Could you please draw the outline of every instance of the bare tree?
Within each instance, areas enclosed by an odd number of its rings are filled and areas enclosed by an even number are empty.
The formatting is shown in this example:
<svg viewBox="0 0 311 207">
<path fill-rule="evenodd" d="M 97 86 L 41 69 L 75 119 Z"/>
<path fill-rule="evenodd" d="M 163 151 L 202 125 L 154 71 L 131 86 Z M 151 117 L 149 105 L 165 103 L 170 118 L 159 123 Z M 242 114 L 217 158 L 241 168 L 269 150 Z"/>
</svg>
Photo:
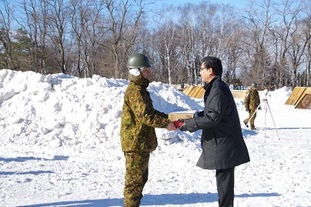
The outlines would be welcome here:
<svg viewBox="0 0 311 207">
<path fill-rule="evenodd" d="M 273 20 L 273 16 L 271 8 L 271 0 L 263 0 L 262 4 L 252 5 L 250 9 L 247 12 L 247 16 L 244 17 L 247 22 L 247 30 L 248 36 L 244 40 L 243 51 L 249 64 L 244 66 L 244 84 L 249 84 L 253 81 L 257 82 L 262 87 L 269 78 L 269 68 L 271 64 L 271 60 L 268 52 L 267 39 L 269 29 Z"/>
<path fill-rule="evenodd" d="M 200 59 L 207 55 L 217 56 L 222 60 L 224 68 L 224 80 L 229 84 L 233 84 L 241 79 L 246 85 L 253 81 L 258 82 L 259 86 L 266 87 L 289 85 L 293 86 L 310 84 L 311 56 L 311 44 L 310 1 L 304 0 L 297 1 L 291 0 L 285 0 L 280 4 L 275 4 L 273 0 L 265 0 L 251 4 L 247 11 L 240 12 L 228 5 L 214 4 L 204 1 L 197 4 L 190 3 L 177 7 L 170 5 L 164 5 L 157 20 L 146 18 L 148 4 L 152 5 L 152 0 L 17 0 L 13 2 L 3 0 L 0 12 L 0 64 L 4 67 L 9 67 L 18 71 L 23 67 L 42 73 L 54 73 L 58 72 L 85 77 L 90 77 L 94 74 L 99 74 L 107 77 L 126 78 L 127 72 L 125 65 L 129 55 L 134 52 L 143 52 L 148 56 L 155 67 L 157 79 L 171 84 L 178 83 L 199 84 L 200 79 L 198 73 Z M 18 16 L 12 8 L 13 3 L 20 6 Z M 244 16 L 240 19 L 239 13 Z M 21 29 L 12 26 L 18 25 Z"/>
<path fill-rule="evenodd" d="M 307 44 L 310 38 L 307 33 L 303 31 L 303 25 L 301 19 L 301 15 L 304 9 L 303 5 L 303 1 L 286 0 L 280 5 L 276 5 L 275 10 L 277 15 L 279 15 L 282 24 L 279 24 L 271 28 L 271 33 L 273 40 L 272 42 L 274 46 L 274 52 L 275 56 L 274 61 L 274 67 L 277 71 L 276 76 L 276 82 L 277 86 L 289 85 L 292 86 L 298 85 L 299 71 L 299 67 L 303 61 L 302 57 L 304 56 Z"/>
<path fill-rule="evenodd" d="M 291 38 L 291 46 L 289 51 L 289 55 L 291 62 L 291 67 L 293 71 L 293 78 L 291 82 L 293 84 L 290 86 L 294 86 L 301 85 L 300 80 L 300 74 L 303 72 L 299 73 L 299 68 L 303 62 L 303 58 L 305 53 L 306 48 L 307 50 L 307 45 L 311 38 L 311 34 L 307 31 L 307 32 L 302 30 L 302 28 L 297 28 L 298 32 L 292 33 Z M 296 26 L 298 27 L 302 26 L 299 22 Z"/>
<path fill-rule="evenodd" d="M 306 62 L 306 70 L 305 74 L 306 74 L 305 82 L 305 86 L 311 86 L 311 73 L 310 75 L 311 69 L 311 41 L 310 39 L 307 43 L 306 56 L 305 54 Z M 311 35 L 311 16 L 309 15 L 306 20 L 306 33 L 307 35 Z"/>
<path fill-rule="evenodd" d="M 103 28 L 102 22 L 99 20 L 102 18 L 103 4 L 89 0 L 86 1 L 82 0 L 71 0 L 70 5 L 71 5 L 70 9 L 71 13 L 70 18 L 70 22 L 72 29 L 74 40 L 75 56 L 76 62 L 75 67 L 80 77 L 90 77 L 94 74 L 96 74 L 96 69 L 98 66 L 98 42 L 102 39 L 100 39 L 105 33 L 102 28 Z"/>
<path fill-rule="evenodd" d="M 65 33 L 67 21 L 69 10 L 68 12 L 68 7 L 63 0 L 46 0 L 48 5 L 49 5 L 48 13 L 49 17 L 49 30 L 48 35 L 51 39 L 51 43 L 55 46 L 55 54 L 54 54 L 57 59 L 58 63 L 58 65 L 60 68 L 60 72 L 65 73 L 67 72 L 66 64 L 65 49 L 65 42 L 64 42 L 66 37 Z"/>
<path fill-rule="evenodd" d="M 289 54 L 289 59 L 291 63 L 292 72 L 293 76 L 291 82 L 293 87 L 294 86 L 300 85 L 299 80 L 299 68 L 300 66 L 303 62 L 303 56 L 304 56 L 307 45 L 311 38 L 311 34 L 310 36 L 308 25 L 306 28 L 305 26 L 299 17 L 302 12 L 304 8 L 302 3 L 298 3 L 300 4 L 290 4 L 292 5 L 296 5 L 292 7 L 294 8 L 287 8 L 291 10 L 290 11 L 291 19 L 293 19 L 293 25 L 292 25 L 290 37 L 289 42 L 290 46 L 288 54 Z"/>
<path fill-rule="evenodd" d="M 85 14 L 86 10 L 85 5 L 83 5 L 83 1 L 77 0 L 71 0 L 70 3 L 70 23 L 72 28 L 73 38 L 72 42 L 75 53 L 71 55 L 71 58 L 75 59 L 75 63 L 73 63 L 73 67 L 74 73 L 77 73 L 79 77 L 86 77 L 88 72 L 88 68 L 85 68 L 83 57 L 83 53 L 82 44 L 83 33 L 82 31 L 86 20 L 85 19 L 87 14 Z"/>
<path fill-rule="evenodd" d="M 217 21 L 215 21 L 217 10 L 216 5 L 212 4 L 211 5 L 206 2 L 207 1 L 202 1 L 199 5 L 196 14 L 197 28 L 196 32 L 199 38 L 198 41 L 198 54 L 201 58 L 207 55 L 211 55 L 218 56 L 217 51 L 217 42 L 215 45 L 215 39 L 217 39 L 215 30 L 218 28 Z"/>
<path fill-rule="evenodd" d="M 0 45 L 3 49 L 3 57 L 4 66 L 7 68 L 13 69 L 17 69 L 16 58 L 14 57 L 14 53 L 13 44 L 11 23 L 13 14 L 13 9 L 7 0 L 3 0 L 3 9 L 0 10 L 0 41 L 1 45 Z"/>
<path fill-rule="evenodd" d="M 27 31 L 31 41 L 31 54 L 32 58 L 31 65 L 31 70 L 45 74 L 48 73 L 46 66 L 46 62 L 48 54 L 47 53 L 47 45 L 46 38 L 47 40 L 48 15 L 48 11 L 47 2 L 42 0 L 41 1 L 31 0 L 23 0 L 21 3 L 21 8 L 25 13 L 25 21 L 23 18 L 21 21 L 17 20 L 20 26 L 24 28 Z"/>
<path fill-rule="evenodd" d="M 120 1 L 110 0 L 103 0 L 104 5 L 108 13 L 110 25 L 112 51 L 114 59 L 114 74 L 115 78 L 120 77 L 121 71 L 120 64 L 122 56 L 121 46 L 124 41 L 124 37 L 126 33 L 126 24 L 129 29 L 131 26 L 134 31 L 138 29 L 141 17 L 142 17 L 144 9 L 144 0 L 124 0 Z M 135 36 L 131 38 L 135 38 Z"/>
<path fill-rule="evenodd" d="M 195 27 L 196 23 L 195 18 L 195 13 L 198 8 L 194 5 L 190 4 L 186 4 L 176 11 L 180 11 L 180 18 L 179 23 L 180 21 L 181 28 L 179 32 L 180 38 L 180 52 L 180 56 L 181 67 L 183 70 L 178 73 L 178 77 L 181 79 L 177 79 L 180 84 L 185 82 L 191 85 L 194 84 L 198 84 L 198 72 L 199 64 L 196 60 L 197 55 L 196 54 L 197 46 L 196 42 Z"/>
<path fill-rule="evenodd" d="M 241 49 L 241 37 L 243 37 L 245 33 L 244 34 L 243 25 L 239 23 L 242 21 L 233 14 L 238 13 L 235 8 L 227 5 L 221 5 L 219 8 L 220 21 L 218 21 L 219 26 L 219 30 L 217 33 L 218 41 L 217 39 L 218 45 L 218 56 L 223 60 L 224 70 L 224 81 L 228 84 L 234 84 L 238 81 L 237 78 L 237 72 L 236 72 L 241 54 L 242 50 Z"/>
</svg>

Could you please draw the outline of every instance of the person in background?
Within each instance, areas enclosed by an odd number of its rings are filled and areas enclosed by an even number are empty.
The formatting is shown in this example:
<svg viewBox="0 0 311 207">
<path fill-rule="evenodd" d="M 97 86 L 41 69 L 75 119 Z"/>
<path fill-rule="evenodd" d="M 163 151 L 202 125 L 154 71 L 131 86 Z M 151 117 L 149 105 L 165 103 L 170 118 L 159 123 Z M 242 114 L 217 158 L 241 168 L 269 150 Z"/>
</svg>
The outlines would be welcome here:
<svg viewBox="0 0 311 207">
<path fill-rule="evenodd" d="M 249 154 L 242 135 L 239 117 L 235 102 L 231 92 L 226 83 L 222 81 L 222 63 L 217 57 L 207 56 L 202 59 L 200 74 L 205 84 L 204 89 L 206 90 L 204 96 L 204 111 L 198 112 L 194 118 L 182 120 L 179 120 L 184 123 L 181 125 L 180 130 L 193 132 L 202 129 L 201 141 L 202 153 L 197 163 L 198 166 L 204 169 L 216 170 L 216 182 L 218 194 L 218 199 L 219 207 L 233 207 L 234 203 L 234 175 L 235 167 L 242 164 L 250 161 Z"/>
<path fill-rule="evenodd" d="M 144 54 L 136 53 L 129 57 L 127 64 L 129 71 L 129 84 L 125 92 L 121 120 L 121 127 L 120 131 L 121 141 L 121 147 L 125 157 L 125 166 L 126 170 L 125 174 L 124 193 L 124 207 L 138 207 L 143 196 L 142 193 L 144 187 L 148 179 L 148 169 L 150 153 L 157 148 L 157 142 L 155 128 L 167 128 L 167 130 L 176 130 L 174 124 L 168 119 L 168 115 L 158 111 L 153 108 L 152 101 L 148 91 L 146 90 L 152 77 L 150 69 L 151 66 L 148 59 Z"/>
<path fill-rule="evenodd" d="M 250 125 L 251 130 L 255 130 L 255 124 L 256 112 L 257 108 L 259 109 L 260 102 L 260 98 L 259 94 L 257 90 L 257 85 L 255 82 L 251 84 L 251 87 L 248 91 L 245 97 L 244 102 L 245 108 L 248 113 L 249 113 L 249 117 L 243 121 L 246 127 L 248 127 L 249 126 L 248 123 L 250 123 Z"/>
</svg>

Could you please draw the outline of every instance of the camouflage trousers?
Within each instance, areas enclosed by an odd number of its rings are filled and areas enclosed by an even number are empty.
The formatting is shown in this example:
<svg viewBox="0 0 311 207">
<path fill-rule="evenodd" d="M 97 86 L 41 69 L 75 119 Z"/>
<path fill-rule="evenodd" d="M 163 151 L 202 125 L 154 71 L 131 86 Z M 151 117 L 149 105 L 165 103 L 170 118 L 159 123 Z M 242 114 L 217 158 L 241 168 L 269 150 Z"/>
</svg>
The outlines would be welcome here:
<svg viewBox="0 0 311 207">
<path fill-rule="evenodd" d="M 249 113 L 249 117 L 248 118 L 244 120 L 244 123 L 250 122 L 250 125 L 251 129 L 255 129 L 255 124 L 254 124 L 256 116 L 256 114 L 255 110 L 250 110 Z"/>
<path fill-rule="evenodd" d="M 126 167 L 125 179 L 124 188 L 124 207 L 139 207 L 142 197 L 143 197 L 142 192 L 145 185 L 148 179 L 148 169 L 150 154 L 148 153 L 143 153 L 127 152 L 129 153 L 124 153 L 125 157 Z"/>
</svg>

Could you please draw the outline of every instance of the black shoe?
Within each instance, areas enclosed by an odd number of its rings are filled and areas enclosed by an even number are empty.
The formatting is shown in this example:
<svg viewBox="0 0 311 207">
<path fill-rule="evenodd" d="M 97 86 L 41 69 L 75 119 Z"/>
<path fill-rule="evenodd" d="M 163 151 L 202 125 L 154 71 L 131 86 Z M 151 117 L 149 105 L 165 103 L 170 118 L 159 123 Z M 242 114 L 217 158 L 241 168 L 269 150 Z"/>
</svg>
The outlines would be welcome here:
<svg viewBox="0 0 311 207">
<path fill-rule="evenodd" d="M 243 122 L 247 128 L 249 127 L 247 123 L 248 122 L 243 121 Z"/>
<path fill-rule="evenodd" d="M 256 130 L 256 128 L 255 127 L 251 127 L 251 130 Z"/>
</svg>

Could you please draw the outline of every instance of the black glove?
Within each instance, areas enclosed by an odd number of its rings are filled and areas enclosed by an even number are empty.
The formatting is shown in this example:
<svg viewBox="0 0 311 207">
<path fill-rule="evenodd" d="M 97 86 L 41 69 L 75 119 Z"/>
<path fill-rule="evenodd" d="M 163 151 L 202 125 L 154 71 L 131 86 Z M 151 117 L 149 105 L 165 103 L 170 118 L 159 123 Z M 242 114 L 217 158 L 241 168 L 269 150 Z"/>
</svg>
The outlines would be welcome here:
<svg viewBox="0 0 311 207">
<path fill-rule="evenodd" d="M 195 119 L 185 119 L 187 120 L 183 120 L 183 124 L 179 129 L 182 131 L 186 131 L 193 132 L 198 130 L 196 123 L 193 128 L 191 122 L 195 121 L 193 120 Z M 187 123 L 188 122 L 191 124 L 187 125 Z"/>
<path fill-rule="evenodd" d="M 185 123 L 184 121 L 182 126 L 180 126 L 179 130 L 183 131 L 187 131 L 187 128 Z"/>
</svg>

